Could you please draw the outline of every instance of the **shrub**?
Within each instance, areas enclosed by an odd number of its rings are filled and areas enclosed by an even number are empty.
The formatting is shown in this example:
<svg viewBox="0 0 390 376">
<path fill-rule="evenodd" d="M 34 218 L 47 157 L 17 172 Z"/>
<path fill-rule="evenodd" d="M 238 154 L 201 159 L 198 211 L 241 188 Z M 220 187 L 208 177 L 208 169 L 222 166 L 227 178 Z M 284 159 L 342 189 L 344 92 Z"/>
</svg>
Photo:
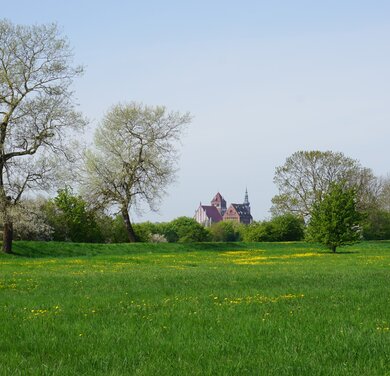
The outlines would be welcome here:
<svg viewBox="0 0 390 376">
<path fill-rule="evenodd" d="M 270 222 L 264 221 L 262 222 L 254 222 L 246 227 L 244 233 L 244 241 L 249 242 L 261 242 L 265 241 L 269 242 L 276 241 L 274 233 L 274 225 Z"/>
<path fill-rule="evenodd" d="M 304 220 L 292 214 L 286 214 L 279 216 L 275 217 L 271 220 L 272 226 L 273 224 L 274 238 L 278 241 L 298 241 L 304 239 Z"/>
<path fill-rule="evenodd" d="M 88 207 L 87 203 L 79 196 L 75 196 L 69 188 L 58 190 L 57 196 L 53 199 L 49 200 L 45 207 L 45 210 L 48 223 L 53 229 L 53 239 L 61 241 L 88 242 L 102 242 L 103 238 L 97 223 L 96 213 Z"/>
<path fill-rule="evenodd" d="M 363 238 L 367 240 L 390 240 L 390 213 L 386 211 L 379 210 L 375 210 L 368 213 L 367 217 L 363 224 Z"/>
<path fill-rule="evenodd" d="M 285 241 L 295 241 L 302 240 L 304 236 L 304 224 L 303 220 L 291 214 L 280 215 L 268 221 L 255 222 L 245 227 L 243 237 L 244 241 L 253 242 L 260 242 L 264 241 L 268 242 Z"/>
<path fill-rule="evenodd" d="M 211 236 L 211 240 L 217 242 L 229 242 L 240 241 L 242 234 L 243 230 L 242 229 L 243 225 L 236 222 L 230 221 L 222 221 L 212 225 L 209 229 Z"/>
<path fill-rule="evenodd" d="M 161 228 L 166 239 L 170 242 L 199 242 L 210 241 L 210 233 L 201 225 L 192 218 L 186 217 L 180 217 L 170 222 L 165 224 Z"/>
<path fill-rule="evenodd" d="M 149 238 L 149 241 L 152 243 L 166 243 L 167 241 L 167 240 L 163 235 L 159 234 L 151 234 Z"/>
<path fill-rule="evenodd" d="M 20 240 L 43 240 L 47 241 L 52 239 L 53 229 L 48 223 L 44 208 L 47 204 L 47 200 L 41 197 L 21 201 L 17 206 L 13 207 L 14 233 L 14 238 Z"/>
</svg>

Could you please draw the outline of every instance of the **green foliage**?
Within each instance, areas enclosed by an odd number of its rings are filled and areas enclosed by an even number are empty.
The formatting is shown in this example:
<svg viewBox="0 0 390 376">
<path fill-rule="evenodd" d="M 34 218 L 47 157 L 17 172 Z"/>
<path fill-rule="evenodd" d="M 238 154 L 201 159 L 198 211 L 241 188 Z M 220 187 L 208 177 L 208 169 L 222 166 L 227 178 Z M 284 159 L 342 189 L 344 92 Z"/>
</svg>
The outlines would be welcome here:
<svg viewBox="0 0 390 376">
<path fill-rule="evenodd" d="M 124 243 L 128 242 L 128 236 L 125 224 L 121 215 L 117 215 L 114 217 L 108 216 L 102 213 L 98 218 L 98 225 L 102 234 L 103 240 L 106 243 Z M 137 242 L 149 242 L 151 234 L 158 233 L 159 225 L 149 222 L 142 223 L 137 223 L 132 225 L 135 235 Z"/>
<path fill-rule="evenodd" d="M 243 229 L 244 226 L 242 224 L 232 221 L 220 221 L 220 222 L 212 224 L 209 229 L 211 236 L 211 240 L 217 242 L 231 242 L 240 241 L 242 237 Z"/>
<path fill-rule="evenodd" d="M 247 226 L 244 232 L 244 241 L 249 242 L 271 242 L 275 241 L 275 233 L 273 224 L 269 221 L 263 221 L 261 222 L 254 222 Z"/>
<path fill-rule="evenodd" d="M 201 225 L 192 218 L 182 216 L 162 226 L 161 231 L 162 233 L 169 242 L 180 242 L 184 243 L 193 242 L 202 242 L 209 241 L 211 237 L 209 232 Z"/>
<path fill-rule="evenodd" d="M 307 228 L 307 240 L 319 242 L 335 252 L 337 247 L 344 245 L 351 244 L 357 241 L 361 238 L 360 224 L 363 218 L 362 214 L 357 211 L 356 206 L 356 191 L 352 188 L 345 188 L 342 183 L 333 183 L 324 197 L 323 200 L 314 204 L 312 209 L 311 218 Z"/>
<path fill-rule="evenodd" d="M 290 214 L 284 214 L 286 215 L 277 216 L 269 221 L 255 222 L 245 227 L 244 234 L 244 241 L 265 242 L 290 241 L 295 241 L 302 240 L 304 236 L 304 223 L 302 219 Z"/>
<path fill-rule="evenodd" d="M 274 217 L 271 221 L 273 227 L 274 235 L 276 241 L 298 241 L 304 239 L 304 223 L 303 219 L 296 216 L 292 214 L 286 214 Z"/>
<path fill-rule="evenodd" d="M 113 217 L 103 214 L 99 215 L 98 224 L 101 232 L 103 236 L 103 241 L 106 243 L 121 243 L 128 242 L 128 237 L 126 228 L 123 219 L 121 215 L 117 215 Z"/>
<path fill-rule="evenodd" d="M 161 233 L 161 230 L 159 230 L 159 225 L 148 221 L 146 222 L 133 224 L 133 229 L 135 233 L 137 242 L 150 242 L 150 237 L 151 239 L 152 234 L 157 234 Z"/>
<path fill-rule="evenodd" d="M 53 240 L 80 242 L 101 242 L 104 240 L 96 219 L 95 212 L 87 208 L 87 203 L 79 196 L 73 195 L 71 189 L 65 188 L 66 189 L 59 190 L 57 196 L 48 202 L 45 209 L 48 222 L 53 229 Z"/>
<path fill-rule="evenodd" d="M 363 224 L 363 238 L 367 240 L 386 240 L 390 239 L 390 212 L 382 210 L 371 210 L 368 214 L 366 219 Z"/>
</svg>

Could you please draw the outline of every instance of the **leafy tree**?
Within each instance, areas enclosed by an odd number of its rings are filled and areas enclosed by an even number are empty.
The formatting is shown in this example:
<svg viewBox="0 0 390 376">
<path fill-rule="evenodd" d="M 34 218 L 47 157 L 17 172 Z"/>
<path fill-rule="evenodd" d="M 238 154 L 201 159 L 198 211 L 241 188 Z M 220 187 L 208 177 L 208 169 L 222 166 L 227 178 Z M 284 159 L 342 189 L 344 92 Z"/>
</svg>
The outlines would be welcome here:
<svg viewBox="0 0 390 376">
<path fill-rule="evenodd" d="M 241 239 L 242 229 L 243 225 L 236 222 L 230 221 L 220 221 L 220 222 L 212 224 L 209 230 L 211 234 L 212 241 L 221 242 L 225 242 L 238 241 Z"/>
<path fill-rule="evenodd" d="M 13 224 L 13 208 L 17 207 L 25 192 L 29 190 L 47 190 L 53 182 L 59 166 L 63 166 L 65 160 L 72 160 L 73 150 L 78 150 L 69 147 L 70 130 L 78 129 L 86 123 L 79 113 L 75 112 L 70 87 L 74 78 L 82 72 L 82 68 L 73 66 L 71 50 L 66 39 L 59 34 L 56 24 L 27 26 L 15 25 L 3 19 L 0 24 L 0 220 L 3 224 L 3 251 L 8 253 L 12 252 Z M 60 157 L 63 161 L 59 162 Z"/>
<path fill-rule="evenodd" d="M 360 210 L 365 210 L 374 205 L 378 195 L 379 185 L 378 179 L 375 177 L 370 169 L 363 168 L 358 161 L 345 156 L 344 154 L 330 151 L 323 152 L 319 151 L 298 151 L 287 158 L 285 164 L 276 168 L 274 181 L 279 190 L 279 194 L 272 199 L 273 204 L 272 211 L 275 214 L 293 213 L 304 218 L 308 218 L 314 203 L 320 202 L 332 183 L 344 182 L 349 187 L 353 187 L 356 189 L 358 206 Z"/>
<path fill-rule="evenodd" d="M 98 226 L 102 235 L 103 241 L 106 243 L 123 243 L 128 241 L 127 233 L 125 225 L 123 221 L 123 218 L 119 215 L 113 217 L 105 214 L 104 212 L 98 211 L 98 214 L 96 218 Z"/>
<path fill-rule="evenodd" d="M 366 218 L 363 223 L 363 238 L 367 240 L 390 240 L 390 212 L 383 210 L 377 209 L 379 210 L 373 210 L 369 211 Z"/>
<path fill-rule="evenodd" d="M 291 214 L 287 214 L 275 217 L 268 221 L 254 222 L 248 226 L 245 226 L 244 231 L 244 241 L 253 242 L 260 242 L 265 241 L 269 242 L 284 241 L 295 241 L 302 240 L 304 236 L 304 223 L 302 219 Z"/>
<path fill-rule="evenodd" d="M 199 224 L 195 219 L 187 217 L 180 217 L 166 224 L 163 229 L 165 238 L 170 242 L 180 242 L 184 243 L 193 242 L 202 242 L 210 240 L 210 233 L 206 229 L 206 228 Z"/>
<path fill-rule="evenodd" d="M 389 177 L 379 180 L 377 200 L 369 207 L 365 211 L 366 217 L 363 223 L 363 235 L 364 239 L 371 240 L 377 239 L 378 240 L 390 239 L 390 181 Z"/>
<path fill-rule="evenodd" d="M 190 117 L 188 113 L 183 115 L 177 112 L 167 112 L 164 106 L 151 107 L 133 103 L 116 105 L 107 113 L 95 134 L 95 146 L 93 150 L 89 150 L 86 156 L 86 170 L 85 191 L 93 202 L 106 207 L 117 207 L 123 218 L 128 235 L 128 241 L 133 242 L 137 239 L 130 219 L 129 210 L 136 208 L 140 201 L 146 202 L 151 210 L 155 210 L 165 192 L 165 188 L 174 178 L 177 155 L 176 144 L 180 137 L 184 126 L 190 122 Z"/>
<path fill-rule="evenodd" d="M 303 219 L 296 216 L 288 213 L 283 215 L 274 217 L 271 221 L 273 228 L 274 238 L 278 241 L 298 241 L 304 239 L 304 223 Z"/>
<path fill-rule="evenodd" d="M 382 178 L 381 190 L 379 196 L 378 209 L 385 212 L 389 212 L 390 214 L 390 178 L 389 176 L 383 179 Z"/>
<path fill-rule="evenodd" d="M 136 240 L 139 242 L 150 242 L 152 234 L 158 234 L 158 225 L 155 224 L 148 221 L 149 222 L 137 223 L 133 225 L 135 236 L 136 234 Z"/>
<path fill-rule="evenodd" d="M 318 201 L 314 203 L 307 229 L 307 240 L 319 242 L 335 252 L 337 247 L 344 245 L 351 244 L 357 241 L 361 238 L 361 229 L 360 224 L 363 218 L 362 214 L 357 210 L 356 199 L 356 190 L 353 188 L 345 188 L 345 185 L 341 183 L 332 183 L 322 201 Z"/>
<path fill-rule="evenodd" d="M 101 234 L 95 217 L 95 213 L 87 207 L 87 203 L 79 196 L 72 195 L 71 189 L 67 188 L 58 191 L 58 195 L 53 199 L 49 201 L 46 209 L 49 223 L 54 230 L 53 236 L 55 240 L 81 242 L 100 242 L 104 239 Z"/>
<path fill-rule="evenodd" d="M 275 231 L 273 223 L 269 221 L 264 221 L 258 222 L 254 221 L 249 225 L 245 227 L 243 240 L 247 242 L 272 242 L 277 240 L 275 236 Z"/>
</svg>

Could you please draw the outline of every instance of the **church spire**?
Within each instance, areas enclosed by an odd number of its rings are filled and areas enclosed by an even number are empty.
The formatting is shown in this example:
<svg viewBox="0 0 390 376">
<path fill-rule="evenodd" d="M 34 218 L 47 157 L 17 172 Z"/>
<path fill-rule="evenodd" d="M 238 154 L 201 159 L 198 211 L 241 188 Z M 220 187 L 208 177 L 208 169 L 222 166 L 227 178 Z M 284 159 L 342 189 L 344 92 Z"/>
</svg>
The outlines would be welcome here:
<svg viewBox="0 0 390 376">
<path fill-rule="evenodd" d="M 249 201 L 247 188 L 246 187 L 245 196 L 244 203 L 245 205 L 249 205 Z"/>
</svg>

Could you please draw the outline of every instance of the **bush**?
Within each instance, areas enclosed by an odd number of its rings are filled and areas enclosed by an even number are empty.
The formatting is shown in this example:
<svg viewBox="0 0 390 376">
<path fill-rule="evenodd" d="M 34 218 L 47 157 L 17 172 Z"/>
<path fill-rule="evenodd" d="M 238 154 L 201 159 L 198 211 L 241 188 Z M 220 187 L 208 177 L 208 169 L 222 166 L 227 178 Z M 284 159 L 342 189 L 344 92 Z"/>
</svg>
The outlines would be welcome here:
<svg viewBox="0 0 390 376">
<path fill-rule="evenodd" d="M 148 222 L 133 224 L 133 229 L 136 237 L 136 241 L 139 242 L 150 242 L 151 236 L 155 234 L 159 234 L 160 235 L 158 231 L 158 225 L 155 224 L 148 221 Z"/>
<path fill-rule="evenodd" d="M 167 241 L 167 240 L 163 235 L 159 234 L 151 234 L 149 240 L 152 243 L 166 243 Z"/>
<path fill-rule="evenodd" d="M 162 233 L 169 242 L 199 242 L 210 241 L 211 237 L 209 232 L 201 225 L 193 219 L 188 217 L 180 217 L 172 221 L 161 226 L 160 229 L 163 233 Z"/>
<path fill-rule="evenodd" d="M 243 239 L 249 242 L 257 242 L 296 241 L 302 240 L 304 236 L 304 224 L 303 220 L 291 214 L 287 214 L 275 217 L 269 221 L 255 222 L 245 227 Z"/>
<path fill-rule="evenodd" d="M 363 238 L 366 240 L 390 240 L 390 213 L 386 211 L 377 210 L 369 213 L 366 219 L 363 224 Z"/>
<path fill-rule="evenodd" d="M 304 223 L 303 219 L 296 216 L 292 214 L 287 214 L 275 217 L 270 221 L 274 227 L 273 232 L 274 230 L 274 236 L 277 241 L 298 241 L 304 239 Z"/>
<path fill-rule="evenodd" d="M 44 209 L 47 204 L 47 200 L 41 197 L 21 201 L 18 205 L 13 208 L 14 239 L 21 240 L 52 240 L 53 229 L 49 224 Z"/>
<path fill-rule="evenodd" d="M 229 242 L 240 241 L 242 237 L 243 225 L 239 223 L 231 221 L 222 221 L 212 225 L 209 229 L 211 236 L 211 240 L 217 242 Z"/>
<path fill-rule="evenodd" d="M 53 199 L 49 200 L 45 207 L 45 212 L 48 223 L 53 229 L 53 240 L 63 241 L 84 242 L 102 242 L 103 238 L 97 223 L 96 213 L 88 208 L 87 203 L 79 196 L 73 195 L 71 189 L 67 188 L 58 191 L 57 196 Z"/>
<path fill-rule="evenodd" d="M 269 242 L 276 241 L 274 234 L 274 227 L 271 222 L 264 221 L 262 222 L 254 222 L 246 227 L 243 239 L 247 242 L 261 242 L 265 241 Z"/>
</svg>

